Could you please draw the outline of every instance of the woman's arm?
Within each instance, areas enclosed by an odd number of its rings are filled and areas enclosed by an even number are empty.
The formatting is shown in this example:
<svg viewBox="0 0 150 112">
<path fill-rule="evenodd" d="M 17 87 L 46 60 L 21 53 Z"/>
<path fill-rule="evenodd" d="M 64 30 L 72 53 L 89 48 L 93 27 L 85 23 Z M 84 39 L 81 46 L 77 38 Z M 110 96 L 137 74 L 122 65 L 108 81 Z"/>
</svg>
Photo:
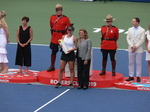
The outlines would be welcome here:
<svg viewBox="0 0 150 112">
<path fill-rule="evenodd" d="M 24 44 L 27 45 L 32 41 L 33 37 L 33 31 L 31 27 L 30 30 L 30 36 L 29 40 Z"/>
<path fill-rule="evenodd" d="M 146 39 L 145 43 L 147 52 L 150 53 L 150 50 L 148 48 L 148 41 L 147 36 L 146 34 Z"/>
<path fill-rule="evenodd" d="M 9 40 L 9 36 L 8 27 L 6 25 L 2 25 L 3 28 L 6 34 L 6 38 L 8 43 L 9 41 L 8 38 Z"/>
<path fill-rule="evenodd" d="M 92 44 L 92 41 L 90 40 L 88 40 L 87 44 L 88 48 L 86 49 L 88 49 L 85 57 L 84 65 L 85 65 L 89 62 L 88 61 L 91 57 Z"/>
<path fill-rule="evenodd" d="M 87 52 L 85 58 L 85 60 L 89 60 L 91 57 L 91 53 L 92 45 L 92 41 L 89 39 L 87 42 L 87 47 L 88 45 Z"/>
<path fill-rule="evenodd" d="M 19 44 L 21 44 L 19 38 L 19 28 L 18 26 L 16 33 L 16 39 Z"/>
<path fill-rule="evenodd" d="M 74 39 L 75 51 L 77 49 L 77 45 L 78 41 L 77 37 L 74 37 Z"/>
</svg>

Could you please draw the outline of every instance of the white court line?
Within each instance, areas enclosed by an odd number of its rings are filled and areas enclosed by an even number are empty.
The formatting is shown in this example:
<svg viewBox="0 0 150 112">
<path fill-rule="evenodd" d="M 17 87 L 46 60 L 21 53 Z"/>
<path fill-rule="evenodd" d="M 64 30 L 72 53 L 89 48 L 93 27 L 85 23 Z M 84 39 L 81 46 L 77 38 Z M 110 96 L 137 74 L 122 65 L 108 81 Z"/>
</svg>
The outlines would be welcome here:
<svg viewBox="0 0 150 112">
<path fill-rule="evenodd" d="M 41 46 L 48 46 L 50 45 L 38 44 L 32 44 L 30 45 Z M 100 49 L 100 47 L 91 47 L 94 49 Z M 116 49 L 118 50 L 129 51 L 126 49 Z M 8 43 L 11 44 L 18 44 L 16 43 Z M 147 50 L 142 50 L 145 51 Z"/>
<path fill-rule="evenodd" d="M 67 90 L 63 92 L 48 102 L 40 107 L 36 110 L 33 112 L 37 112 L 43 108 L 47 105 L 49 104 L 64 94 L 70 90 L 71 89 L 67 89 Z"/>
<path fill-rule="evenodd" d="M 30 45 L 37 46 L 48 46 L 50 45 L 40 44 L 32 44 Z M 100 49 L 100 47 L 91 47 L 94 49 Z M 126 51 L 128 49 L 117 49 L 120 50 L 125 50 Z M 18 44 L 16 43 L 8 43 L 11 44 Z"/>
</svg>

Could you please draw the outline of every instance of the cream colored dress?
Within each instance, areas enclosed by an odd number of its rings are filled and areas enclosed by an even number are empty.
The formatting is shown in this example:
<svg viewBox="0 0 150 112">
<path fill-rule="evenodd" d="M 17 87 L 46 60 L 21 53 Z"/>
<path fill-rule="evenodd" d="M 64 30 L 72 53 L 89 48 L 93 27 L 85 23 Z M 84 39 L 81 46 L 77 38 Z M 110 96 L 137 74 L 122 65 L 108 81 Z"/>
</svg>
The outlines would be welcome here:
<svg viewBox="0 0 150 112">
<path fill-rule="evenodd" d="M 150 31 L 147 31 L 146 34 L 147 36 L 146 37 L 148 41 L 148 48 L 150 51 Z M 150 53 L 147 52 L 147 49 L 146 51 L 146 61 L 150 61 Z"/>
<path fill-rule="evenodd" d="M 6 35 L 6 34 L 3 28 L 0 28 L 0 63 L 8 63 L 8 60 L 6 54 L 7 54 L 6 47 L 7 42 Z"/>
</svg>

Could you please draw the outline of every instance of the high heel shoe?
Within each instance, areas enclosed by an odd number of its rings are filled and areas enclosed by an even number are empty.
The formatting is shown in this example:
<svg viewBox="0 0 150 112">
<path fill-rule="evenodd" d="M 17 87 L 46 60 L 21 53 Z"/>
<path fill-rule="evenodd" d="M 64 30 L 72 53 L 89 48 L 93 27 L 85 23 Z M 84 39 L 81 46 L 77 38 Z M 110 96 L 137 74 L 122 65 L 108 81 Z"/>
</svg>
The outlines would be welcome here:
<svg viewBox="0 0 150 112">
<path fill-rule="evenodd" d="M 84 86 L 83 89 L 84 90 L 88 89 L 88 87 L 86 86 Z"/>
<path fill-rule="evenodd" d="M 22 70 L 19 70 L 17 73 L 18 75 L 21 74 L 22 74 Z"/>
<path fill-rule="evenodd" d="M 8 67 L 6 68 L 5 66 L 4 69 L 0 72 L 4 74 L 4 73 L 8 73 Z"/>
<path fill-rule="evenodd" d="M 150 79 L 148 79 L 146 83 L 150 83 Z"/>
<path fill-rule="evenodd" d="M 0 72 L 1 74 L 4 68 L 0 68 Z"/>
<path fill-rule="evenodd" d="M 3 71 L 4 67 L 2 63 L 0 63 L 0 73 Z"/>
<path fill-rule="evenodd" d="M 78 89 L 82 89 L 82 86 L 78 86 Z"/>
</svg>

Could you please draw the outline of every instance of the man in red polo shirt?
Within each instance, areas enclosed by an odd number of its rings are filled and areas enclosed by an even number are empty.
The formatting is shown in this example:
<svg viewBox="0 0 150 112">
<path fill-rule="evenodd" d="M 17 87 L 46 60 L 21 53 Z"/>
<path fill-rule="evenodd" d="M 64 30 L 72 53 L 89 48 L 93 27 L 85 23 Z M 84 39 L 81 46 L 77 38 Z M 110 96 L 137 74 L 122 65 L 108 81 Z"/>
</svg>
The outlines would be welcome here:
<svg viewBox="0 0 150 112">
<path fill-rule="evenodd" d="M 48 67 L 47 72 L 49 72 L 55 70 L 54 64 L 55 66 L 56 55 L 58 51 L 59 47 L 58 49 L 59 45 L 58 40 L 62 38 L 62 36 L 66 34 L 67 33 L 67 29 L 70 25 L 70 21 L 68 17 L 62 14 L 63 10 L 63 8 L 61 4 L 57 4 L 56 7 L 56 14 L 51 16 L 50 18 L 50 22 L 49 22 L 51 30 L 50 29 L 51 33 L 50 48 L 52 50 L 51 59 L 51 64 L 49 68 Z"/>
</svg>

